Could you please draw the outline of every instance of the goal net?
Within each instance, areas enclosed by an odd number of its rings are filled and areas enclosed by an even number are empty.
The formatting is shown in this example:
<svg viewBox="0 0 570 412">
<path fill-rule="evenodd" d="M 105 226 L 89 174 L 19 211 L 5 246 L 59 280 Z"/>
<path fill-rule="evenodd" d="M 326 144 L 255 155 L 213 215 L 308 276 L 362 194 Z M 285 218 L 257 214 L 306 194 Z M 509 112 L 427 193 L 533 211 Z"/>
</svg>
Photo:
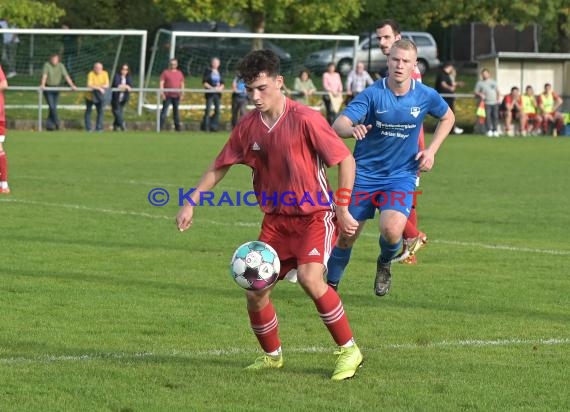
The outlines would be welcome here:
<svg viewBox="0 0 570 412">
<path fill-rule="evenodd" d="M 238 63 L 249 51 L 261 48 L 270 48 L 280 57 L 282 73 L 286 75 L 287 86 L 292 88 L 296 77 L 301 69 L 308 68 L 312 72 L 314 84 L 320 84 L 320 76 L 325 70 L 328 63 L 334 60 L 339 66 L 341 53 L 343 62 L 352 65 L 356 56 L 354 52 L 359 36 L 341 35 L 304 35 L 282 34 L 260 34 L 244 32 L 235 28 L 228 32 L 180 31 L 159 30 L 155 37 L 147 74 L 147 87 L 156 87 L 160 73 L 165 69 L 169 58 L 176 57 L 179 61 L 179 66 L 186 76 L 202 78 L 204 71 L 208 68 L 213 57 L 218 57 L 221 62 L 221 68 L 227 83 L 232 81 Z"/>
<path fill-rule="evenodd" d="M 9 79 L 10 86 L 39 86 L 44 63 L 49 61 L 50 56 L 56 53 L 60 54 L 62 62 L 78 87 L 86 87 L 87 73 L 92 70 L 94 62 L 101 62 L 104 68 L 109 74 L 111 80 L 122 63 L 127 63 L 131 69 L 131 73 L 135 87 L 142 88 L 144 84 L 145 62 L 147 32 L 140 30 L 94 30 L 72 29 L 0 29 L 0 40 L 5 39 L 4 35 L 12 36 L 13 41 L 9 46 L 2 41 L 2 66 Z M 139 114 L 142 107 L 142 94 L 140 94 L 138 109 Z M 31 102 L 36 102 L 38 97 L 31 95 Z"/>
</svg>

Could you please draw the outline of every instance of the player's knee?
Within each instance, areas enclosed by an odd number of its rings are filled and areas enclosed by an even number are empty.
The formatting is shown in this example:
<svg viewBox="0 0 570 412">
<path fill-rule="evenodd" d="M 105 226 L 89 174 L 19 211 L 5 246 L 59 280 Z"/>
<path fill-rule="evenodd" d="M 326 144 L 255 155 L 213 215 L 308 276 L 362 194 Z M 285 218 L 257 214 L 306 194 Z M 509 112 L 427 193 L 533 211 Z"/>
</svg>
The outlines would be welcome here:
<svg viewBox="0 0 570 412">
<path fill-rule="evenodd" d="M 314 300 L 319 298 L 326 293 L 328 287 L 324 280 L 322 273 L 317 273 L 313 271 L 308 271 L 298 270 L 298 281 L 301 286 L 307 294 Z M 323 269 L 324 272 L 324 266 Z"/>
<path fill-rule="evenodd" d="M 264 289 L 266 290 L 256 291 L 250 290 L 246 291 L 246 297 L 248 310 L 253 311 L 259 311 L 263 309 L 269 302 L 270 289 Z"/>
<path fill-rule="evenodd" d="M 385 239 L 390 243 L 396 243 L 401 239 L 403 231 L 403 228 L 398 227 L 394 225 L 389 225 L 391 226 L 387 226 L 383 228 L 381 233 L 384 238 Z"/>
</svg>

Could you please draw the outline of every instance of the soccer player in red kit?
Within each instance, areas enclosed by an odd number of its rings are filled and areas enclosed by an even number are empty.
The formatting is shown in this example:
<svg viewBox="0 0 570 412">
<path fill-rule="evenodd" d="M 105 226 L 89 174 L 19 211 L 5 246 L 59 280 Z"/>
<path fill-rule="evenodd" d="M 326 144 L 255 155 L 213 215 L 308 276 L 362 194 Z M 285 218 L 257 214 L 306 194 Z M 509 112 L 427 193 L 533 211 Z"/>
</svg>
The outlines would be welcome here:
<svg viewBox="0 0 570 412">
<path fill-rule="evenodd" d="M 6 129 L 5 108 L 4 91 L 8 86 L 7 80 L 4 72 L 0 65 L 0 194 L 9 194 L 10 190 L 8 184 L 8 178 L 7 157 L 3 147 L 3 144 L 5 140 Z"/>
<path fill-rule="evenodd" d="M 410 264 L 416 264 L 416 254 L 422 246 L 427 243 L 427 236 L 418 229 L 418 221 L 415 203 L 412 208 L 405 227 L 403 237 L 403 251 L 393 261 Z M 376 32 L 379 45 L 381 50 L 384 55 L 388 56 L 394 42 L 401 39 L 401 32 L 399 24 L 395 20 L 388 19 L 380 22 L 377 26 Z M 418 147 L 418 152 L 425 150 L 424 133 L 423 128 L 421 128 Z M 421 73 L 416 66 L 411 78 L 420 82 L 422 81 Z M 419 187 L 420 176 L 418 172 L 417 183 Z"/>
<path fill-rule="evenodd" d="M 347 147 L 319 113 L 284 96 L 281 91 L 284 81 L 279 72 L 279 57 L 270 50 L 257 50 L 248 54 L 238 66 L 238 75 L 245 83 L 248 96 L 257 109 L 246 114 L 232 132 L 228 141 L 204 174 L 190 197 L 196 205 L 201 192 L 208 191 L 221 181 L 232 165 L 243 164 L 252 168 L 253 186 L 264 217 L 259 240 L 270 244 L 276 251 L 282 263 L 280 280 L 291 270 L 296 269 L 299 283 L 313 301 L 320 316 L 339 348 L 335 369 L 332 375 L 332 380 L 341 380 L 352 377 L 362 362 L 362 355 L 354 340 L 340 297 L 324 280 L 329 254 L 335 243 L 339 230 L 348 235 L 354 235 L 357 224 L 348 211 L 348 205 L 335 205 L 325 200 L 331 191 L 324 167 L 338 165 L 338 188 L 352 190 L 355 174 L 355 161 Z M 265 353 L 246 369 L 253 370 L 283 367 L 283 360 L 278 332 L 278 320 L 270 298 L 271 288 L 260 291 L 246 291 L 246 298 L 251 327 Z M 194 206 L 187 201 L 177 215 L 177 228 L 183 232 L 192 225 Z M 312 201 L 301 201 L 304 196 Z"/>
</svg>

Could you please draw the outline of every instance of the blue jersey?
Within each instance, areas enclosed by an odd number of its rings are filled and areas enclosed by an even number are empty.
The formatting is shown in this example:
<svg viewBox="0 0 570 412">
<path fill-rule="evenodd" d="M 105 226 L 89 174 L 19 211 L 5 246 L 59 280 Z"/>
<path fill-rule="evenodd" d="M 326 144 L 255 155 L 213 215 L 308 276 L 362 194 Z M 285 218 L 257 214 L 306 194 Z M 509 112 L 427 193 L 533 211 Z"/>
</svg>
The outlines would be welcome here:
<svg viewBox="0 0 570 412">
<path fill-rule="evenodd" d="M 419 168 L 419 163 L 414 159 L 418 152 L 418 140 L 424 118 L 428 113 L 437 118 L 444 116 L 449 106 L 435 90 L 419 82 L 412 80 L 410 89 L 405 95 L 397 96 L 388 88 L 387 78 L 379 80 L 359 94 L 342 113 L 346 116 L 355 124 L 373 125 L 365 138 L 356 142 L 354 153 L 356 164 L 356 177 L 355 186 L 362 188 L 372 188 L 380 184 L 406 177 L 415 177 Z"/>
</svg>

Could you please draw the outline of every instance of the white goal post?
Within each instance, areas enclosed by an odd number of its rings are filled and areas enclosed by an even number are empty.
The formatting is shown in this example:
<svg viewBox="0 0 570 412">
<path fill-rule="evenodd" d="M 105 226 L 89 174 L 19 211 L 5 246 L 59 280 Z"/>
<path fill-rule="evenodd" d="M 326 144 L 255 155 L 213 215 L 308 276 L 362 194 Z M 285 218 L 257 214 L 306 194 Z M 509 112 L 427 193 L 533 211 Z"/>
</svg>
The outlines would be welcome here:
<svg viewBox="0 0 570 412">
<path fill-rule="evenodd" d="M 77 42 L 77 46 L 73 70 L 69 68 L 64 55 L 61 61 L 65 64 L 78 87 L 84 86 L 84 80 L 96 61 L 104 62 L 104 67 L 108 72 L 111 80 L 119 65 L 125 63 L 136 69 L 132 74 L 133 80 L 137 82 L 135 87 L 142 90 L 138 93 L 138 114 L 142 113 L 143 101 L 144 97 L 142 92 L 144 85 L 146 57 L 147 35 L 147 30 L 106 30 L 84 29 L 42 29 L 0 28 L 0 41 L 6 32 L 18 36 L 18 42 L 12 57 L 14 67 L 7 68 L 5 44 L 3 50 L 3 67 L 6 75 L 15 76 L 10 81 L 10 85 L 19 86 L 39 85 L 43 65 L 53 53 L 64 51 L 66 39 Z"/>
<path fill-rule="evenodd" d="M 230 38 L 261 39 L 270 39 L 283 40 L 287 39 L 292 40 L 321 40 L 344 41 L 352 41 L 354 48 L 354 59 L 356 59 L 356 51 L 359 40 L 359 36 L 349 35 L 319 35 L 297 34 L 283 34 L 261 33 L 244 33 L 222 32 L 204 32 L 182 31 L 173 31 L 170 52 L 170 57 L 173 57 L 176 50 L 177 39 L 184 37 L 195 37 Z"/>
</svg>

